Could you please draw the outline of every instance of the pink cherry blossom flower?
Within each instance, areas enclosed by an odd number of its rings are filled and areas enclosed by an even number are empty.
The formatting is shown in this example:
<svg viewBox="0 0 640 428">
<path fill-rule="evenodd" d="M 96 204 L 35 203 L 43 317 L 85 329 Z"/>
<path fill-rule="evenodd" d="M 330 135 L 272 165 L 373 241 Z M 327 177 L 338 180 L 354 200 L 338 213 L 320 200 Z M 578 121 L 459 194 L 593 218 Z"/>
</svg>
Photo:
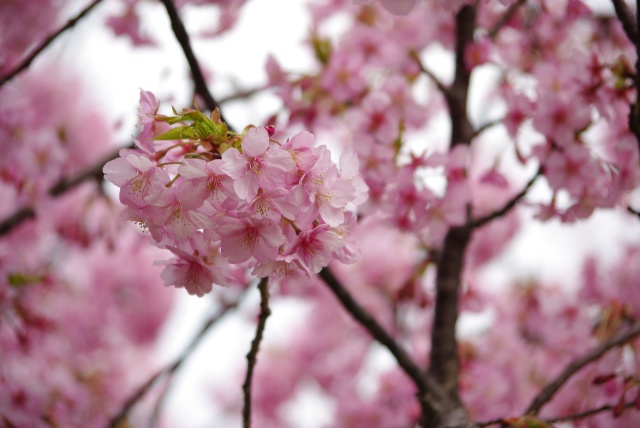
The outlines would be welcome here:
<svg viewBox="0 0 640 428">
<path fill-rule="evenodd" d="M 323 267 L 327 266 L 332 258 L 334 253 L 340 249 L 344 244 L 341 238 L 326 225 L 320 225 L 309 231 L 301 232 L 289 250 L 285 253 L 286 255 L 295 254 L 308 268 L 312 273 L 318 273 Z"/>
<path fill-rule="evenodd" d="M 222 169 L 222 159 L 217 159 L 207 162 L 205 160 L 193 158 L 184 160 L 178 170 L 183 180 L 180 185 L 180 189 L 185 192 L 191 193 L 194 200 L 194 205 L 198 206 L 206 200 L 208 200 L 215 206 L 220 206 L 227 198 L 237 199 L 233 186 L 233 181 Z"/>
<path fill-rule="evenodd" d="M 290 171 L 295 167 L 295 163 L 289 153 L 278 146 L 269 147 L 269 135 L 264 127 L 255 127 L 248 131 L 241 143 L 242 153 L 235 148 L 228 149 L 222 156 L 222 162 L 221 169 L 234 180 L 234 189 L 240 198 L 247 201 L 255 198 L 260 187 L 267 191 L 282 184 L 284 180 L 284 172 Z"/>
<path fill-rule="evenodd" d="M 197 211 L 195 211 L 202 203 L 192 197 L 189 193 L 178 191 L 175 185 L 169 188 L 160 189 L 149 194 L 144 200 L 149 204 L 145 211 L 149 218 L 148 227 L 160 233 L 159 236 L 164 236 L 163 231 L 168 233 L 168 237 L 179 243 L 189 238 L 195 234 L 198 229 L 212 227 L 213 223 L 212 219 Z"/>
<path fill-rule="evenodd" d="M 190 254 L 176 247 L 170 246 L 166 247 L 177 257 L 167 262 L 165 268 L 161 274 L 166 286 L 184 287 L 189 294 L 196 295 L 201 297 L 211 291 L 213 284 L 226 285 L 227 283 L 219 268 L 206 259 L 208 254 L 200 255 L 197 249 L 194 254 Z"/>
<path fill-rule="evenodd" d="M 145 199 L 152 189 L 161 188 L 165 186 L 169 181 L 168 174 L 163 170 L 159 168 L 147 157 L 130 153 L 125 157 L 121 157 L 106 163 L 103 169 L 105 175 L 105 179 L 121 188 L 120 193 L 120 201 L 124 204 L 140 208 L 147 205 Z"/>
<path fill-rule="evenodd" d="M 219 219 L 217 223 L 217 231 L 221 238 L 221 247 L 222 255 L 228 258 L 230 263 L 241 263 L 247 261 L 252 257 L 259 261 L 273 260 L 278 256 L 280 246 L 284 244 L 286 239 L 279 226 L 273 221 L 267 218 L 263 219 L 255 219 L 247 216 L 233 217 L 227 216 Z"/>
</svg>

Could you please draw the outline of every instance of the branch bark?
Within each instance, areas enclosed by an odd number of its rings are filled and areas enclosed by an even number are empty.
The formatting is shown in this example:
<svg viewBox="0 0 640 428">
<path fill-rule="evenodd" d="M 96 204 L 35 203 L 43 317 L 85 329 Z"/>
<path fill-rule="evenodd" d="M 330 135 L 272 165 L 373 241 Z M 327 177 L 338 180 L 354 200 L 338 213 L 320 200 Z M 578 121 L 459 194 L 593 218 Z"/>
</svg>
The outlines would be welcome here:
<svg viewBox="0 0 640 428">
<path fill-rule="evenodd" d="M 220 309 L 210 316 L 178 358 L 160 370 L 142 385 L 129 397 L 120 410 L 110 421 L 108 428 L 117 428 L 125 421 L 129 413 L 133 408 L 161 378 L 167 377 L 171 378 L 175 373 L 185 362 L 205 336 L 210 329 L 215 325 L 228 313 L 239 305 L 242 299 L 243 293 L 230 303 L 223 303 Z"/>
<path fill-rule="evenodd" d="M 470 227 L 474 229 L 478 228 L 495 219 L 503 216 L 507 214 L 510 210 L 514 208 L 517 204 L 528 192 L 531 187 L 535 182 L 542 172 L 541 168 L 539 168 L 535 175 L 532 177 L 522 190 L 509 201 L 500 209 L 483 217 L 474 220 L 469 223 Z"/>
<path fill-rule="evenodd" d="M 214 99 L 209 90 L 205 79 L 201 69 L 192 48 L 191 41 L 173 0 L 160 0 L 164 5 L 171 22 L 172 28 L 177 40 L 181 46 L 191 70 L 192 77 L 194 81 L 195 91 L 203 100 L 207 108 L 211 111 L 220 107 L 219 103 Z M 221 119 L 231 128 L 227 120 L 223 117 L 221 112 Z"/>
<path fill-rule="evenodd" d="M 465 51 L 468 45 L 473 42 L 475 27 L 476 10 L 474 6 L 466 5 L 459 10 L 456 17 L 455 77 L 451 86 L 445 94 L 446 100 L 450 114 L 452 126 L 450 147 L 452 148 L 459 144 L 469 144 L 474 134 L 474 130 L 467 116 L 467 101 L 470 78 L 470 72 L 467 68 L 465 62 Z"/>
<path fill-rule="evenodd" d="M 603 343 L 588 353 L 569 364 L 554 380 L 541 390 L 541 391 L 534 399 L 526 411 L 526 414 L 535 416 L 547 402 L 549 402 L 561 387 L 577 372 L 587 365 L 597 360 L 610 350 L 628 341 L 640 336 L 640 321 L 635 321 L 627 331 L 619 333 L 607 341 Z"/>
<path fill-rule="evenodd" d="M 102 180 L 104 176 L 103 171 L 104 165 L 108 162 L 118 157 L 121 148 L 110 153 L 91 167 L 70 178 L 62 178 L 48 190 L 48 195 L 52 197 L 57 197 L 74 188 L 88 179 L 94 179 L 98 181 Z M 15 212 L 0 223 L 0 237 L 8 233 L 23 222 L 36 216 L 36 211 L 31 207 L 23 207 Z M 133 143 L 126 148 L 134 148 Z"/>
<path fill-rule="evenodd" d="M 458 394 L 459 366 L 457 351 L 456 326 L 458 314 L 458 299 L 465 252 L 473 229 L 466 225 L 461 227 L 451 228 L 446 235 L 440 255 L 436 280 L 436 299 L 434 315 L 434 322 L 431 340 L 431 356 L 429 372 L 445 389 L 453 401 L 462 409 Z M 467 5 L 461 8 L 456 17 L 456 67 L 454 81 L 446 97 L 452 124 L 450 148 L 458 144 L 470 144 L 475 132 L 469 121 L 467 113 L 467 100 L 470 77 L 470 73 L 464 62 L 464 52 L 473 39 L 476 12 L 475 7 Z"/>
<path fill-rule="evenodd" d="M 267 319 L 271 313 L 269 306 L 269 300 L 268 279 L 264 278 L 260 282 L 258 286 L 261 298 L 260 307 L 260 311 L 255 336 L 251 344 L 250 350 L 246 356 L 248 365 L 245 380 L 242 387 L 244 396 L 243 413 L 243 428 L 251 428 L 251 388 L 254 368 L 257 362 L 257 356 L 262 339 Z"/>
<path fill-rule="evenodd" d="M 90 12 L 93 8 L 99 4 L 102 0 L 94 0 L 77 15 L 68 21 L 64 26 L 41 42 L 41 44 L 12 71 L 7 74 L 7 75 L 0 78 L 0 87 L 12 79 L 17 75 L 28 68 L 36 57 L 42 53 L 45 49 L 63 33 L 67 30 L 73 27 Z"/>
<path fill-rule="evenodd" d="M 494 39 L 500 31 L 508 22 L 513 16 L 519 7 L 520 8 L 527 0 L 519 0 L 514 3 L 510 5 L 506 11 L 489 31 L 487 35 L 490 39 Z"/>
<path fill-rule="evenodd" d="M 423 410 L 423 414 L 434 415 L 434 419 L 424 426 L 445 427 L 471 427 L 476 426 L 469 421 L 463 408 L 454 401 L 440 383 L 429 373 L 424 372 L 409 355 L 406 351 L 377 321 L 372 315 L 357 302 L 349 292 L 335 276 L 327 266 L 319 274 L 320 278 L 324 281 L 341 303 L 347 312 L 369 332 L 373 338 L 388 349 L 394 357 L 401 368 L 412 380 L 418 389 L 418 398 Z"/>
</svg>

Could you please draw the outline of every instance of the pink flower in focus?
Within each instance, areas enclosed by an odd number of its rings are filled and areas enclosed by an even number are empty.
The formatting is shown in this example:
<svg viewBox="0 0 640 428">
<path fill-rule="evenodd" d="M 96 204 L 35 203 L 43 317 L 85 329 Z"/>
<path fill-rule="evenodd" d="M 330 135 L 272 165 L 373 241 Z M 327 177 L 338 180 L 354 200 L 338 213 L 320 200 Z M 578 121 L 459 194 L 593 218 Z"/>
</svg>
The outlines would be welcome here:
<svg viewBox="0 0 640 428">
<path fill-rule="evenodd" d="M 196 295 L 200 297 L 210 292 L 214 283 L 220 285 L 227 285 L 227 281 L 222 274 L 219 267 L 215 266 L 207 257 L 207 253 L 201 255 L 197 249 L 194 254 L 190 254 L 176 247 L 170 246 L 166 246 L 177 258 L 170 260 L 160 276 L 164 281 L 166 286 L 184 287 L 189 294 Z M 200 247 L 208 244 L 202 241 Z"/>
<path fill-rule="evenodd" d="M 164 187 L 169 181 L 168 174 L 163 170 L 157 167 L 151 160 L 144 156 L 138 156 L 134 154 L 129 154 L 125 157 L 121 157 L 108 162 L 103 169 L 106 180 L 121 188 L 120 193 L 120 201 L 124 204 L 139 208 L 146 206 L 145 199 L 152 189 Z"/>
<path fill-rule="evenodd" d="M 217 230 L 221 238 L 221 247 L 222 255 L 228 258 L 230 263 L 241 263 L 246 261 L 252 257 L 259 261 L 264 261 L 276 258 L 279 252 L 279 247 L 284 244 L 286 239 L 279 226 L 269 218 L 260 220 L 245 216 L 239 218 L 227 216 L 219 219 Z"/>
<path fill-rule="evenodd" d="M 245 200 L 250 200 L 256 197 L 259 187 L 268 190 L 282 185 L 284 178 L 284 173 L 293 169 L 295 164 L 290 154 L 277 146 L 270 147 L 268 133 L 264 127 L 256 127 L 250 129 L 242 140 L 242 153 L 235 148 L 228 149 L 222 156 L 222 162 L 221 169 L 234 180 L 234 188 L 239 197 Z"/>
<path fill-rule="evenodd" d="M 202 204 L 205 200 L 209 200 L 214 206 L 220 206 L 222 202 L 230 198 L 237 198 L 233 186 L 233 181 L 222 169 L 222 159 L 217 159 L 207 162 L 202 159 L 197 159 L 193 158 L 184 160 L 178 170 L 183 180 L 180 187 L 182 191 L 191 193 L 194 200 L 194 205 Z"/>
<path fill-rule="evenodd" d="M 341 238 L 335 232 L 331 231 L 329 225 L 320 225 L 309 231 L 301 232 L 298 236 L 295 242 L 286 254 L 295 254 L 309 269 L 312 273 L 318 273 L 323 267 L 327 266 L 333 257 L 333 253 L 339 250 L 344 244 Z"/>
</svg>

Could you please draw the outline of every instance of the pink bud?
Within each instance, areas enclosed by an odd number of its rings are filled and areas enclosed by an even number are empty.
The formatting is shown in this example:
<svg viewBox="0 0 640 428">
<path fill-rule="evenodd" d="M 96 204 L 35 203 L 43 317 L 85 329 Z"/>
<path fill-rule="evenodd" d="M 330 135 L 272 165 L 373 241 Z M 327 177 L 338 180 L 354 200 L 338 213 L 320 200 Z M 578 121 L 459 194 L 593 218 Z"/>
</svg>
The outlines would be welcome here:
<svg viewBox="0 0 640 428">
<path fill-rule="evenodd" d="M 270 138 L 271 137 L 274 135 L 275 131 L 275 126 L 273 125 L 267 125 L 263 128 L 265 128 Z"/>
</svg>

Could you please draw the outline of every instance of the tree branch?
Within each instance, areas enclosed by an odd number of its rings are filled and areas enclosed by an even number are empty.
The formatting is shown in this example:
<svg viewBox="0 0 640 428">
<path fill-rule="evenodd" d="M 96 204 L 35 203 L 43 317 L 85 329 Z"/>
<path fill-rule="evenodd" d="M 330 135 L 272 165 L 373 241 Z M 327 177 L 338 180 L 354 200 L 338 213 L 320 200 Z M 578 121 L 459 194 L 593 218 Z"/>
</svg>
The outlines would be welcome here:
<svg viewBox="0 0 640 428">
<path fill-rule="evenodd" d="M 640 335 L 640 321 L 636 321 L 626 332 L 619 333 L 607 341 L 603 343 L 582 357 L 569 364 L 563 371 L 536 396 L 526 411 L 526 415 L 536 415 L 546 403 L 550 401 L 559 389 L 577 372 L 585 366 L 597 360 L 610 350 Z"/>
<path fill-rule="evenodd" d="M 230 302 L 223 303 L 219 309 L 207 319 L 198 332 L 178 358 L 160 370 L 147 381 L 138 388 L 127 400 L 120 410 L 110 421 L 109 428 L 117 428 L 125 421 L 129 413 L 132 409 L 148 392 L 161 378 L 167 377 L 169 383 L 175 373 L 185 362 L 206 335 L 208 331 L 233 309 L 235 309 L 241 302 L 243 294 L 241 294 L 236 299 Z"/>
<path fill-rule="evenodd" d="M 457 350 L 456 326 L 459 309 L 458 305 L 460 284 L 463 267 L 465 251 L 471 236 L 472 229 L 468 227 L 450 228 L 446 236 L 439 259 L 436 281 L 436 299 L 434 313 L 434 321 L 431 340 L 431 354 L 429 372 L 442 384 L 445 389 L 455 400 L 459 401 L 458 394 L 459 364 Z"/>
<path fill-rule="evenodd" d="M 505 12 L 489 31 L 487 34 L 488 38 L 493 39 L 496 37 L 499 32 L 513 16 L 519 7 L 520 8 L 527 0 L 519 0 L 512 4 L 511 4 Z"/>
<path fill-rule="evenodd" d="M 445 96 L 451 117 L 452 128 L 451 137 L 451 148 L 459 144 L 469 144 L 475 133 L 467 115 L 467 102 L 470 79 L 470 73 L 465 63 L 465 51 L 468 45 L 473 42 L 475 27 L 476 10 L 474 6 L 464 5 L 456 15 L 455 71 L 454 81 Z"/>
<path fill-rule="evenodd" d="M 22 63 L 6 75 L 0 78 L 0 87 L 15 77 L 15 76 L 28 68 L 36 57 L 50 45 L 59 36 L 67 30 L 73 27 L 96 6 L 103 0 L 94 0 L 77 15 L 68 21 L 64 26 L 41 42 L 41 43 L 28 57 L 24 59 Z"/>
<path fill-rule="evenodd" d="M 269 306 L 269 301 L 268 278 L 262 278 L 258 286 L 261 298 L 260 307 L 260 311 L 255 336 L 251 344 L 251 348 L 246 356 L 248 365 L 245 380 L 242 387 L 244 395 L 243 412 L 243 428 L 250 428 L 251 424 L 251 389 L 253 373 L 257 360 L 257 356 L 262 339 L 267 319 L 271 313 Z"/>
<path fill-rule="evenodd" d="M 552 423 L 566 422 L 573 421 L 586 418 L 602 412 L 614 410 L 615 405 L 604 405 L 597 408 L 592 409 L 582 412 L 560 417 L 555 418 L 547 420 L 547 422 Z M 624 409 L 635 407 L 637 402 L 633 401 L 632 402 L 628 402 L 623 405 Z"/>
<path fill-rule="evenodd" d="M 599 407 L 581 412 L 559 417 L 548 419 L 540 419 L 540 421 L 551 424 L 563 422 L 569 422 L 582 419 L 607 411 L 613 410 L 617 406 L 608 404 Z M 478 422 L 477 427 L 486 427 L 494 425 L 504 425 L 506 421 L 502 418 L 483 422 Z M 624 409 L 635 407 L 637 402 L 632 401 L 623 404 Z"/>
<path fill-rule="evenodd" d="M 394 357 L 401 368 L 412 380 L 418 389 L 418 398 L 424 412 L 437 415 L 438 419 L 450 421 L 452 426 L 470 426 L 466 414 L 449 396 L 443 387 L 431 374 L 423 372 L 401 345 L 397 343 L 369 312 L 360 305 L 336 277 L 330 269 L 326 267 L 320 271 L 319 276 L 324 281 L 341 303 L 347 312 L 366 329 L 375 340 L 387 348 Z"/>
<path fill-rule="evenodd" d="M 220 107 L 209 91 L 207 84 L 201 69 L 193 51 L 188 33 L 173 1 L 174 0 L 160 0 L 164 5 L 170 18 L 172 29 L 184 53 L 190 68 L 194 83 L 195 91 L 204 101 L 207 108 L 211 111 Z M 228 123 L 221 114 L 221 118 L 223 122 Z"/>
<path fill-rule="evenodd" d="M 470 222 L 469 226 L 474 229 L 478 228 L 490 222 L 495 219 L 503 216 L 516 206 L 516 205 L 528 192 L 531 187 L 535 182 L 542 172 L 542 168 L 539 168 L 534 176 L 530 179 L 522 190 L 509 201 L 500 209 L 494 212 L 483 217 L 477 219 Z"/>
<path fill-rule="evenodd" d="M 47 191 L 48 195 L 55 197 L 59 196 L 72 189 L 89 179 L 102 180 L 104 176 L 103 171 L 104 165 L 108 162 L 118 157 L 121 148 L 118 149 L 108 154 L 94 165 L 74 176 L 70 178 L 62 178 Z M 31 207 L 23 207 L 15 212 L 0 223 L 0 237 L 6 234 L 26 220 L 36 216 L 35 210 Z M 126 148 L 134 148 L 133 143 Z"/>
<path fill-rule="evenodd" d="M 447 94 L 449 90 L 437 77 L 433 72 L 424 65 L 420 58 L 418 54 L 414 49 L 409 50 L 409 55 L 418 65 L 423 73 L 429 77 L 435 84 L 438 89 L 443 95 Z"/>
<path fill-rule="evenodd" d="M 633 14 L 629 9 L 624 0 L 612 0 L 616 15 L 621 23 L 626 34 L 629 39 L 634 45 L 638 45 L 638 31 L 636 27 L 636 20 Z"/>
<path fill-rule="evenodd" d="M 457 342 L 455 330 L 458 316 L 458 304 L 461 274 L 463 269 L 464 254 L 471 236 L 472 228 L 465 226 L 449 229 L 445 238 L 443 247 L 440 253 L 436 281 L 436 299 L 434 313 L 434 321 L 431 339 L 431 358 L 428 372 L 443 386 L 453 401 L 462 409 L 458 395 L 459 365 L 457 351 Z M 470 79 L 470 73 L 464 62 L 464 53 L 466 48 L 473 40 L 476 12 L 475 7 L 467 5 L 462 7 L 456 16 L 455 79 L 446 98 L 451 118 L 451 148 L 458 144 L 470 144 L 474 131 L 468 119 L 467 110 L 467 97 Z"/>
</svg>

